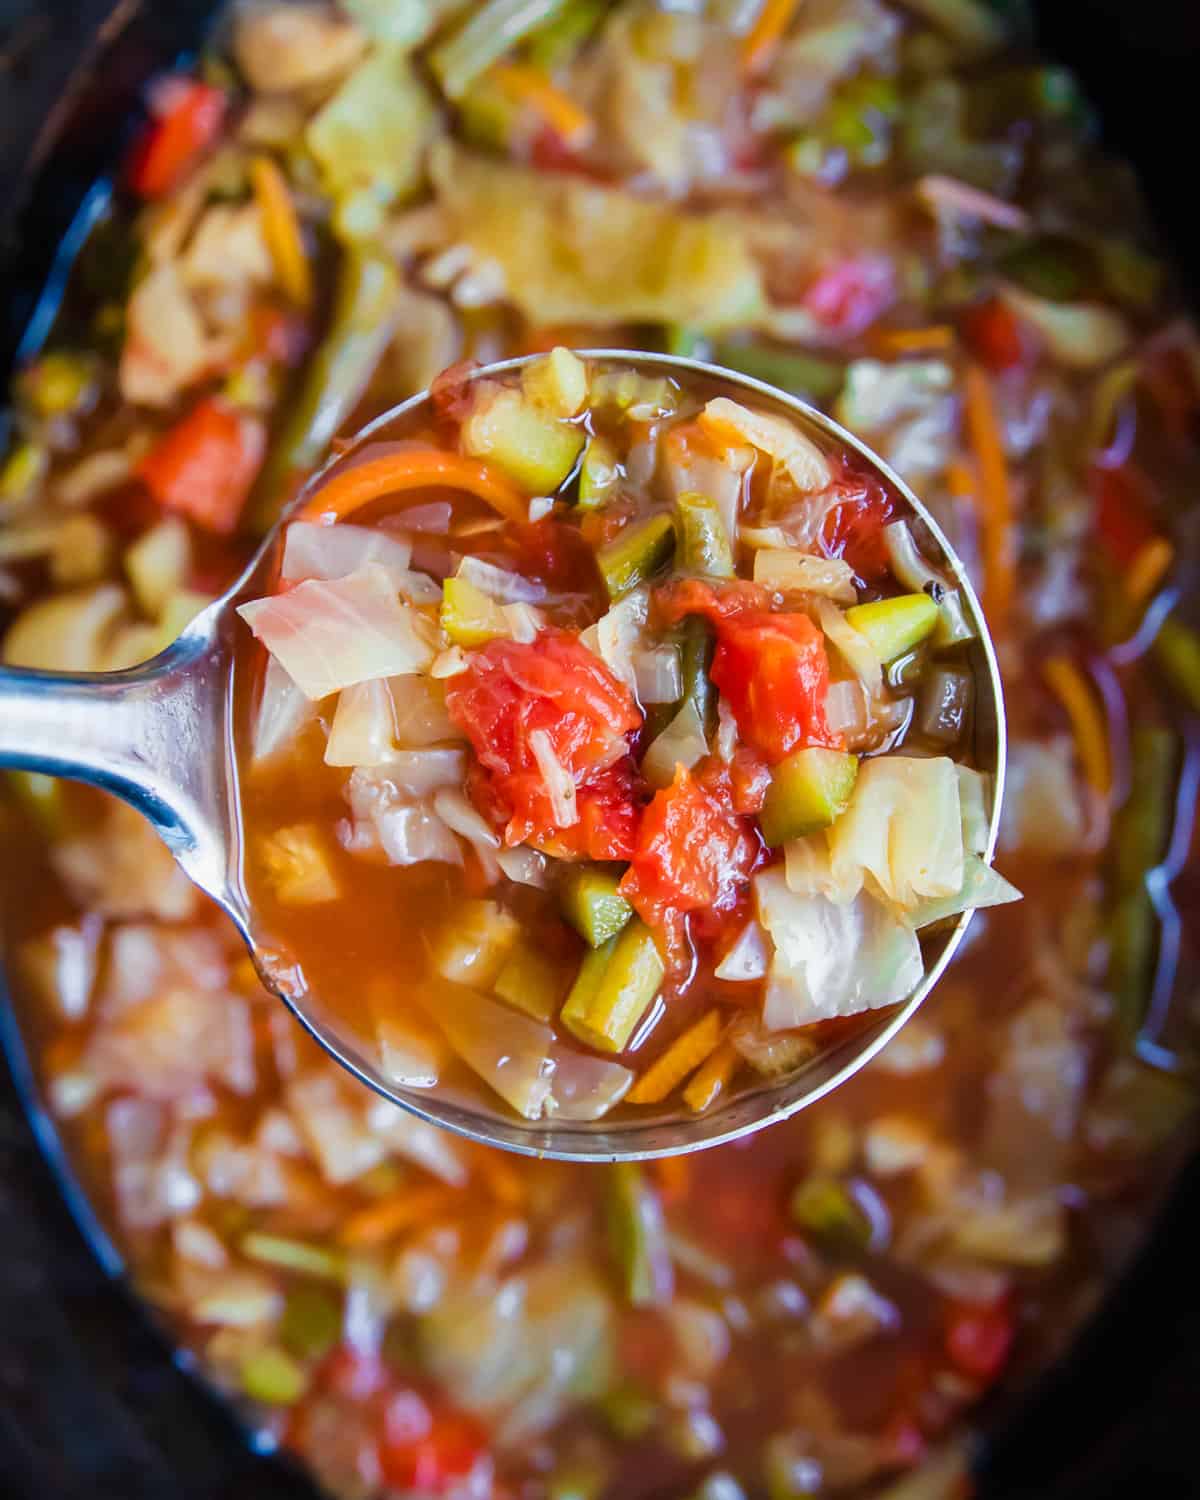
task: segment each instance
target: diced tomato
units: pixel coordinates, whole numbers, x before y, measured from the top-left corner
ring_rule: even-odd
[[[769,609],[770,593],[764,586],[745,580],[738,580],[718,585],[696,578],[687,578],[673,581],[655,590],[653,598],[656,614],[664,625],[674,624],[688,615],[702,616],[719,628],[723,622],[749,611],[764,611]]]
[[[809,285],[803,297],[803,306],[819,324],[843,337],[854,337],[870,326],[896,298],[895,274],[891,260],[883,255],[865,254],[847,259],[821,272]]]
[[[952,1303],[947,1312],[944,1341],[945,1351],[954,1366],[963,1373],[981,1382],[990,1383],[998,1377],[1008,1360],[1014,1337],[1013,1315],[1007,1303],[1002,1301],[988,1304]]]
[[[1010,307],[998,297],[993,296],[970,306],[961,314],[960,327],[963,337],[971,351],[992,373],[1002,373],[1025,362],[1033,353],[1032,339]]]
[[[487,1450],[486,1431],[468,1415],[446,1412],[431,1412],[427,1404],[414,1392],[403,1390],[390,1399],[384,1411],[383,1432],[378,1451],[380,1468],[388,1486],[424,1494],[443,1494],[469,1474]]]
[[[631,846],[635,814],[635,783],[629,759],[629,737],[641,724],[641,715],[629,691],[594,654],[567,632],[543,631],[532,644],[496,639],[472,655],[467,671],[447,680],[448,713],[470,738],[482,770],[471,785],[480,809],[504,826],[507,843],[546,843],[596,858],[626,858]],[[554,757],[576,786],[576,816],[574,822],[559,822],[550,790],[530,741],[536,730],[545,733]]]
[[[648,924],[660,927],[668,917],[700,909],[724,909],[733,903],[752,873],[762,847],[750,819],[735,812],[727,774],[713,761],[694,777],[686,767],[678,765],[672,785],[659,791],[641,816],[635,851],[619,888]]]
[[[890,561],[882,531],[895,518],[896,504],[892,496],[880,486],[871,483],[858,487],[841,503],[831,509],[822,528],[821,545],[827,556],[843,558],[860,579],[869,582],[885,578],[890,570]]]
[[[463,360],[449,366],[436,376],[430,385],[430,401],[436,420],[456,426],[464,420],[470,409],[472,401],[471,376],[479,367],[479,362],[474,360]]]
[[[244,505],[262,463],[266,447],[266,431],[263,421],[216,396],[203,399],[189,414],[159,439],[138,465],[137,473],[157,502],[164,508],[187,516],[199,526],[219,534],[230,534],[236,527]]]
[[[754,815],[761,811],[770,782],[770,768],[752,751],[745,747],[738,748],[729,767],[729,773],[733,806],[739,814]]]
[[[159,80],[152,90],[150,102],[151,117],[134,146],[127,165],[127,179],[132,191],[145,198],[158,198],[170,192],[202,153],[215,141],[224,121],[228,100],[223,90],[201,81],[172,75]]]
[[[1152,499],[1149,485],[1135,465],[1128,463],[1117,469],[1093,466],[1089,474],[1089,485],[1096,507],[1097,531],[1115,564],[1127,566],[1147,542],[1158,534],[1151,518]]]
[[[577,528],[548,517],[538,522],[511,526],[510,534],[521,572],[530,574],[554,589],[564,592],[590,592],[596,594],[595,602],[598,606],[605,602],[600,597],[603,585],[593,550]],[[590,589],[580,588],[585,579]]]

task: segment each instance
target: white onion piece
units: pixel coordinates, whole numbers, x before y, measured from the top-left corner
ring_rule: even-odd
[[[869,721],[868,707],[865,690],[861,681],[856,678],[830,683],[826,698],[826,721],[831,732],[842,735],[848,739],[859,739],[866,733]]]
[[[562,1120],[583,1121],[600,1119],[623,1098],[634,1080],[634,1073],[619,1064],[556,1045],[550,1053],[554,1068],[551,1093],[546,1110]]]
[[[411,674],[388,679],[388,685],[392,699],[397,745],[418,748],[443,742],[464,739],[462,732],[449,716],[445,704],[444,690],[439,683],[422,676]]]
[[[556,1062],[550,1055],[553,1039],[550,1028],[483,995],[459,985],[447,982],[438,984],[427,996],[429,1013],[459,1057],[524,1118],[534,1120],[542,1117],[551,1091]]]
[[[408,570],[404,572],[389,570],[398,592],[409,602],[416,605],[440,605],[443,595],[442,586],[423,571]]]
[[[682,676],[678,651],[672,646],[660,646],[639,651],[633,657],[633,663],[637,697],[642,704],[675,703],[682,696]]]
[[[796,590],[823,595],[840,604],[853,604],[858,601],[851,568],[842,559],[821,557],[789,549],[764,548],[755,553],[753,580],[778,591]]]
[[[682,765],[690,769],[709,752],[703,724],[695,704],[690,698],[659,736],[651,744],[642,761],[642,772],[651,785],[661,788],[671,785],[677,766]]]
[[[500,603],[536,603],[545,599],[546,591],[543,585],[522,575],[494,565],[474,556],[464,556],[455,575],[468,581],[486,595]]]
[[[501,605],[501,612],[508,629],[509,636],[518,643],[531,644],[536,640],[545,623],[543,615],[530,605],[522,603]]]
[[[519,845],[512,848],[501,849],[497,856],[498,863],[505,876],[513,882],[543,889],[547,883],[547,857],[540,852],[525,845]]]
[[[267,760],[289,746],[302,729],[315,718],[315,706],[299,688],[274,656],[269,655],[263,681],[262,694],[256,716],[252,740],[252,759],[257,763]]]
[[[345,577],[370,563],[377,563],[392,572],[403,573],[408,570],[413,549],[407,539],[375,529],[343,523],[324,525],[296,520],[287,527],[280,577],[286,582],[299,582],[312,579],[324,580]]]
[[[435,626],[399,600],[386,568],[373,564],[342,579],[304,581],[285,593],[240,605],[237,612],[308,697],[316,701],[357,682],[423,670],[433,661]]]
[[[548,731],[539,729],[529,733],[529,744],[550,799],[555,823],[560,828],[570,827],[578,821],[576,790],[573,778],[557,757]]]
[[[823,631],[861,681],[867,693],[873,698],[881,696],[883,679],[881,658],[866,637],[849,624],[840,610],[826,599],[819,597],[815,600],[818,621]]]
[[[747,982],[764,978],[768,972],[769,948],[765,933],[757,922],[750,921],[714,971],[716,978],[732,982]]]
[[[776,1077],[797,1067],[814,1056],[817,1049],[816,1044],[803,1033],[773,1032],[766,1030],[758,1018],[744,1012],[735,1017],[728,1031],[729,1040],[745,1060],[763,1077]]]
[[[486,880],[491,884],[499,878],[500,869],[497,857],[500,841],[498,837],[468,800],[459,787],[439,789],[433,796],[433,810],[448,827],[470,843],[478,858]]]
[[[469,668],[469,659],[461,647],[454,645],[437,654],[430,665],[430,676],[438,682],[454,676],[460,675]]]
[[[740,531],[740,541],[746,546],[752,549],[787,549],[792,545],[790,536],[781,527],[772,525],[760,527],[743,526]]]
[[[377,766],[386,760],[393,751],[394,718],[390,693],[385,679],[377,678],[344,688],[339,695],[324,755],[325,763],[332,766]]]

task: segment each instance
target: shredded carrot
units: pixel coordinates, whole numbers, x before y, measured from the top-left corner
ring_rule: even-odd
[[[585,147],[594,137],[595,125],[592,117],[568,95],[556,86],[538,69],[525,65],[510,63],[497,63],[491,68],[490,77],[516,102],[529,107],[564,143],[573,148]]]
[[[883,329],[876,332],[872,341],[876,351],[883,357],[896,357],[914,354],[949,352],[955,347],[956,337],[954,329],[945,323],[904,329]]]
[[[979,486],[971,467],[966,463],[953,459],[946,467],[945,476],[947,485],[954,498],[962,500],[973,499]]]
[[[524,1179],[502,1152],[492,1149],[486,1149],[479,1152],[476,1163],[489,1191],[496,1200],[510,1207],[516,1207],[525,1203],[526,1193]]]
[[[1103,709],[1095,693],[1076,664],[1064,655],[1047,659],[1042,668],[1043,678],[1061,704],[1069,719],[1080,763],[1088,783],[1102,798],[1107,798],[1111,790],[1112,772],[1107,726]]]
[[[994,633],[1004,633],[1015,589],[1016,547],[1013,494],[991,382],[981,367],[969,365],[965,377],[965,425],[976,458],[979,481],[977,498],[981,513],[984,584],[982,606]]]
[[[744,74],[753,76],[765,71],[798,6],[798,0],[764,0],[753,24],[742,43],[741,54],[741,66]]]
[[[656,1178],[661,1198],[667,1203],[677,1202],[686,1197],[691,1179],[691,1164],[688,1158],[681,1156],[670,1156],[655,1160],[651,1165]]]
[[[683,1093],[683,1099],[688,1108],[697,1114],[707,1110],[727,1088],[741,1060],[741,1055],[731,1042],[726,1041],[720,1044],[693,1076]]]
[[[528,521],[528,501],[515,484],[497,469],[478,460],[430,448],[412,448],[363,462],[336,474],[313,494],[292,518],[330,524],[341,520],[379,497],[417,488],[444,487],[463,490],[478,496],[511,521]]]
[[[458,1194],[455,1189],[442,1185],[405,1190],[349,1215],[342,1223],[338,1235],[341,1244],[348,1247],[365,1247],[379,1245],[406,1230],[437,1219],[458,1202]]]
[[[1148,602],[1172,566],[1175,555],[1174,547],[1166,538],[1154,537],[1145,542],[1135,555],[1124,580],[1124,592],[1129,604],[1138,610]]]
[[[721,1033],[721,1016],[719,1010],[714,1007],[678,1037],[637,1081],[626,1096],[627,1103],[649,1104],[661,1102],[674,1087],[697,1068],[718,1046]]]
[[[303,309],[310,308],[313,298],[313,284],[311,267],[305,251],[300,226],[286,180],[278,165],[268,156],[257,156],[250,162],[249,173],[251,183],[260,214],[263,236],[284,293],[292,303]]]

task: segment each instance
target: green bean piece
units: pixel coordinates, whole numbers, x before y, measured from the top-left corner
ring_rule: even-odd
[[[760,826],[764,840],[773,848],[831,825],[849,805],[858,772],[858,758],[851,753],[807,746],[795,752],[772,768],[771,779],[760,814]]]
[[[621,873],[593,865],[578,865],[568,871],[559,895],[564,917],[593,949],[599,948],[620,932],[634,914],[632,908],[618,890]]]
[[[1157,936],[1157,919],[1148,890],[1144,884],[1119,894],[1109,916],[1108,926],[1110,946],[1107,984],[1113,999],[1113,1033],[1124,1047],[1132,1046],[1147,1014]]]
[[[638,919],[633,919],[609,943],[586,954],[577,978],[561,1012],[562,1023],[584,1044],[609,1053],[622,1052],[657,994],[666,970],[650,929]]]
[[[660,513],[639,522],[628,525],[609,543],[598,551],[597,559],[610,599],[616,600],[650,577],[667,563],[674,550],[676,542],[675,526],[670,514]]]
[[[1163,620],[1154,642],[1154,652],[1160,667],[1174,689],[1181,695],[1192,710],[1200,713],[1200,634],[1174,617]]]
[[[241,1364],[241,1382],[244,1393],[253,1400],[272,1405],[292,1405],[304,1395],[309,1382],[305,1369],[280,1348],[268,1345],[248,1355]]]
[[[711,341],[701,330],[685,325],[668,325],[664,333],[663,344],[664,352],[676,357],[704,360],[709,358],[713,351]]]
[[[325,456],[332,439],[355,411],[391,338],[402,289],[393,262],[371,246],[355,245],[344,248],[336,285],[333,307],[327,331],[311,358],[282,430],[277,435],[257,485],[249,523],[257,531],[269,530],[301,481]]]
[[[527,45],[527,55],[530,65],[549,74],[570,60],[598,27],[607,10],[606,0],[567,0],[566,4],[531,36]]]
[[[610,1167],[605,1198],[605,1218],[609,1246],[627,1300],[635,1307],[656,1306],[668,1301],[673,1292],[673,1272],[662,1211],[658,1196],[648,1182],[641,1167],[635,1163],[620,1163]]]
[[[335,1281],[341,1280],[345,1271],[344,1260],[340,1253],[323,1247],[287,1237],[252,1232],[245,1235],[240,1242],[239,1249],[246,1257],[259,1263],[302,1274]]]
[[[339,1298],[326,1290],[310,1283],[295,1286],[287,1295],[279,1328],[280,1338],[289,1351],[302,1358],[322,1359],[340,1340],[342,1329],[342,1310]]]
[[[710,624],[700,617],[692,616],[685,619],[682,629],[681,669],[684,701],[691,700],[695,706],[710,741],[717,728],[717,692],[710,675],[715,646],[715,635]]]
[[[697,492],[685,492],[676,499],[676,519],[678,531],[678,549],[680,565],[688,572],[713,577],[732,578],[735,572],[731,540],[719,506],[711,499]]]
[[[823,400],[831,399],[839,393],[845,378],[844,367],[841,363],[798,352],[764,345],[719,341],[714,346],[712,354],[713,362],[774,386],[791,394]]]
[[[793,1193],[789,1207],[792,1220],[824,1249],[834,1253],[856,1253],[864,1251],[870,1244],[872,1231],[870,1221],[843,1183],[832,1177],[814,1175],[801,1182]]]

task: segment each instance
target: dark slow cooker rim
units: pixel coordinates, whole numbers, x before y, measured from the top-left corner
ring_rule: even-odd
[[[130,0],[80,0],[40,8],[7,70],[5,121],[0,141],[0,184],[17,183],[0,206],[0,267],[7,295],[0,323],[0,370],[34,351],[47,332],[73,250],[109,195],[108,173],[136,119],[145,80],[199,41],[215,7],[207,0],[180,0],[155,8]],[[1171,1315],[1174,1298],[1192,1276],[1199,1242],[1200,1161],[1194,1160],[1174,1178],[1137,1253],[1062,1358],[1015,1396],[1001,1400],[978,1414],[988,1434],[980,1452],[980,1500],[1095,1500],[1122,1487],[1121,1472],[1149,1479],[1147,1440],[1170,1466],[1172,1446],[1160,1426],[1184,1411],[1195,1390],[1196,1323]],[[177,1484],[178,1439],[187,1431],[189,1455],[197,1454],[196,1433],[212,1463],[189,1468],[184,1493],[207,1497],[240,1492],[250,1482],[261,1497],[300,1497],[312,1490],[291,1465],[254,1454],[254,1434],[207,1385],[197,1360],[172,1341],[167,1328],[133,1289],[121,1253],[77,1172],[64,1137],[41,1099],[28,1047],[0,974],[0,1044],[36,1155],[21,1164],[40,1236],[61,1248],[75,1223],[66,1276],[91,1299],[108,1298],[103,1338],[125,1338],[141,1368],[141,1432],[121,1432],[119,1439],[138,1449],[136,1490],[121,1480],[127,1500],[158,1496]],[[1199,265],[1200,236],[1167,191],[1171,181],[1158,161],[1144,177],[1168,240],[1183,247],[1185,262]],[[1050,1],[1038,8],[1050,54],[1076,62],[1072,24]],[[1119,119],[1112,134],[1113,148],[1139,156],[1139,130]],[[1095,57],[1080,70],[1101,96],[1115,84]],[[1089,7],[1089,24],[1121,13],[1119,0]],[[6,1390],[0,1381],[0,1460],[5,1453]],[[1172,10],[1158,0],[1141,11],[1143,24]],[[61,1317],[56,1339],[74,1341],[78,1331]],[[158,1412],[146,1398],[147,1368],[161,1408]],[[1200,60],[1199,20],[1187,40]],[[1168,66],[1152,45],[1142,55]],[[75,1492],[56,1488],[56,1500],[69,1500]],[[44,1481],[31,1471],[31,1496]],[[1185,1470],[1162,1469],[1168,1482]],[[47,247],[56,247],[49,277]]]

